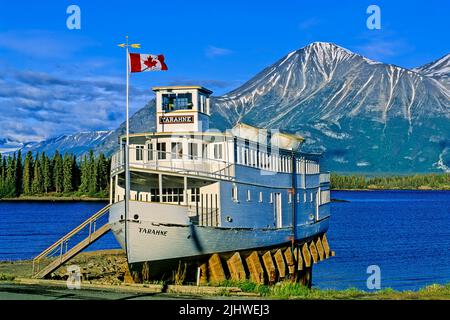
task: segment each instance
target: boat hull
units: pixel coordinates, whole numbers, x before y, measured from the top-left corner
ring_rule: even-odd
[[[123,206],[119,203],[111,208],[110,219],[111,228],[116,238],[123,248],[127,250],[127,257],[130,264],[137,263],[175,260],[206,256],[215,253],[225,253],[238,251],[257,250],[285,245],[294,241],[300,243],[305,242],[327,231],[329,223],[328,217],[316,222],[297,226],[295,240],[292,227],[274,229],[205,227],[191,224],[187,218],[187,208],[170,206],[160,207],[165,205],[150,206],[146,203],[146,208],[151,210],[143,210],[144,206],[134,202],[130,202],[130,217],[138,215],[140,219],[129,219],[126,224],[127,238],[127,243],[125,247],[125,222],[123,218]],[[161,210],[164,211],[165,217],[161,218]]]

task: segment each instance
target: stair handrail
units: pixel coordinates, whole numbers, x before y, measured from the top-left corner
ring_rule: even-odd
[[[39,260],[53,250],[58,247],[65,241],[69,240],[72,236],[76,234],[86,226],[92,222],[97,220],[106,212],[110,209],[111,205],[109,203],[108,205],[104,207],[72,230],[50,246],[33,259],[33,265],[35,261]]]

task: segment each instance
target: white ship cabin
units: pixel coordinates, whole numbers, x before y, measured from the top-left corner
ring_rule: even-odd
[[[131,202],[168,204],[185,208],[191,222],[201,226],[229,228],[283,228],[292,227],[293,223],[302,224],[316,222],[329,216],[330,188],[330,174],[320,172],[320,155],[302,153],[298,151],[304,139],[299,136],[275,130],[261,129],[242,123],[223,133],[209,126],[211,112],[210,99],[211,91],[199,86],[153,87],[156,97],[156,132],[147,132],[130,135]],[[124,201],[124,136],[120,140],[122,147],[112,156],[111,177],[111,203]],[[140,219],[137,213],[133,219]]]

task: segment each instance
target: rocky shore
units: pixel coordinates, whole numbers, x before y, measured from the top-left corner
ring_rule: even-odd
[[[123,250],[102,250],[91,252],[83,252],[71,260],[66,264],[51,274],[50,279],[55,280],[65,280],[68,276],[67,267],[75,265],[79,267],[82,275],[83,282],[95,284],[99,284],[118,285],[126,282],[127,265],[126,256]],[[0,274],[7,275],[11,277],[17,277],[30,278],[32,275],[32,261],[14,261],[10,262],[4,261],[0,263]]]

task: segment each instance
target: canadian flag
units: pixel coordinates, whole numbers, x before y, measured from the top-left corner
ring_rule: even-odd
[[[141,54],[135,53],[129,53],[130,59],[131,72],[157,71],[163,71],[168,70],[167,66],[164,61],[164,55]]]

